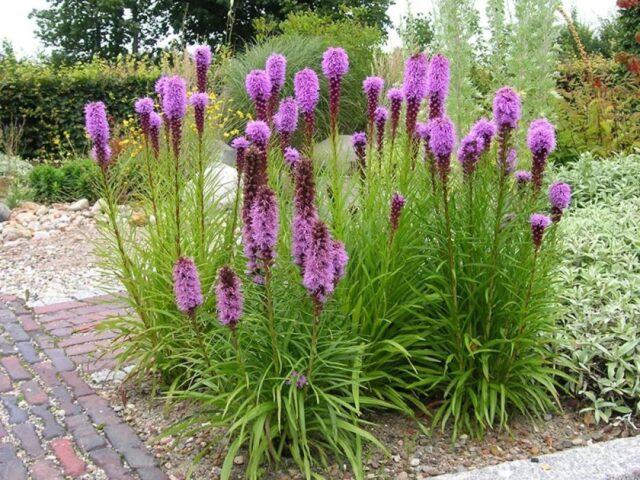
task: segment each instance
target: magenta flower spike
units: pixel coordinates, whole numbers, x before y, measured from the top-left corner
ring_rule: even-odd
[[[380,158],[382,158],[384,143],[384,138],[385,128],[388,117],[388,112],[386,108],[378,105],[374,113],[374,118],[376,127],[377,141],[377,148]]]
[[[375,76],[369,76],[363,82],[363,89],[367,99],[368,133],[373,134],[373,127],[375,120],[374,116],[379,103],[379,97],[384,87],[384,81],[382,78]]]
[[[246,91],[251,99],[254,103],[257,120],[263,121],[267,121],[268,102],[271,94],[271,81],[268,74],[263,70],[252,70],[246,75],[245,82]]]
[[[394,192],[391,198],[390,211],[390,219],[389,219],[392,235],[397,230],[399,226],[399,222],[401,215],[403,209],[406,203],[406,199],[398,192]]]
[[[317,304],[323,304],[333,292],[335,287],[335,270],[333,254],[333,243],[326,225],[318,219],[314,223],[311,232],[311,237],[309,243],[309,249],[305,263],[303,283],[309,294]]]
[[[277,200],[275,192],[266,185],[262,185],[259,189],[253,202],[251,214],[251,228],[258,259],[264,262],[265,266],[269,264],[275,257],[275,248],[279,226],[279,214]]]
[[[447,116],[442,116],[429,121],[429,149],[435,158],[435,162],[443,182],[446,183],[450,169],[450,157],[455,145],[455,129],[453,124]]]
[[[111,160],[111,150],[109,145],[110,133],[105,104],[102,102],[92,102],[85,105],[84,114],[85,112],[85,125],[86,131],[93,144],[92,155],[97,164],[103,169],[107,168]]]
[[[407,107],[406,116],[406,126],[408,137],[413,140],[417,117],[420,107],[420,105],[426,94],[427,87],[428,60],[425,54],[421,53],[412,56],[408,59],[405,64],[403,92]]]
[[[231,143],[231,147],[235,149],[236,153],[236,167],[238,175],[238,180],[240,180],[243,174],[245,161],[246,151],[249,146],[249,142],[244,136],[240,136],[235,138]]]
[[[319,81],[316,73],[312,69],[306,68],[296,73],[294,80],[294,90],[296,100],[304,118],[306,127],[306,146],[309,150],[312,148],[315,125],[315,109],[319,99]]]
[[[223,266],[218,273],[218,281],[215,288],[216,293],[217,309],[218,319],[221,325],[229,327],[231,330],[235,329],[242,315],[244,298],[241,289],[241,281],[232,269],[227,266]]]
[[[472,175],[475,170],[481,154],[484,141],[476,135],[472,132],[462,139],[457,155],[462,168],[466,180]]]
[[[553,222],[556,223],[561,219],[563,212],[570,204],[572,194],[570,185],[562,182],[555,182],[550,186],[548,194],[551,205],[551,217]]]
[[[139,99],[135,101],[134,108],[135,111],[138,115],[140,125],[145,138],[148,139],[149,135],[149,119],[150,115],[154,110],[154,103],[152,99],[148,97],[139,98]]]
[[[267,118],[271,119],[277,105],[280,93],[285,83],[286,78],[287,58],[280,54],[274,53],[269,56],[266,61],[265,68],[266,72],[269,77],[271,85],[267,111]]]
[[[212,55],[210,47],[207,45],[200,45],[195,47],[193,56],[196,66],[197,85],[198,91],[202,93],[206,92],[208,71],[210,67],[212,59]]]
[[[293,147],[289,146],[284,149],[284,159],[286,164],[294,171],[300,160],[300,155],[298,150]]]
[[[182,124],[186,111],[187,101],[186,84],[185,80],[178,76],[173,76],[167,78],[164,88],[163,99],[163,112],[166,118],[171,132],[173,151],[175,156],[178,157],[180,150],[180,144],[182,136]]]
[[[471,134],[475,136],[479,140],[480,150],[480,155],[484,154],[489,150],[491,146],[491,142],[496,133],[497,129],[495,124],[485,118],[480,118],[473,126],[471,130]]]
[[[404,98],[402,90],[398,88],[391,88],[387,93],[387,99],[389,100],[391,113],[391,139],[392,143],[395,143],[395,140],[400,117],[403,99]]]
[[[533,121],[529,127],[527,138],[527,143],[532,155],[532,182],[534,186],[534,192],[541,190],[544,172],[549,154],[554,150],[556,145],[555,128],[548,120],[542,118]]]
[[[519,95],[512,89],[508,87],[501,87],[496,93],[493,104],[493,111],[494,121],[497,127],[498,131],[505,130],[512,130],[516,128],[521,117],[521,103]]]
[[[268,142],[270,138],[271,132],[267,124],[264,121],[258,120],[248,122],[248,123],[245,129],[245,134],[248,140],[254,144],[261,150],[266,151]]]
[[[328,80],[329,84],[330,118],[330,130],[334,136],[337,131],[337,125],[339,114],[339,109],[341,90],[341,84],[343,76],[347,74],[349,70],[349,58],[344,49],[337,47],[330,47],[323,53],[322,68],[323,73]]]
[[[289,145],[293,134],[297,128],[298,122],[298,105],[293,97],[287,97],[280,102],[279,110],[273,118],[274,125],[279,134],[281,146],[281,150],[284,152]]]
[[[311,231],[317,216],[315,205],[315,187],[312,161],[306,157],[300,157],[295,170],[295,191],[294,206],[295,208],[292,226],[292,251],[295,264],[301,268],[301,272],[304,274],[304,266],[306,257],[310,247]]]
[[[427,94],[429,101],[429,118],[431,119],[443,116],[445,111],[445,103],[448,92],[450,79],[449,60],[444,56],[440,54],[436,54],[431,60],[429,64],[427,79]]]
[[[195,119],[196,127],[199,137],[202,137],[204,130],[205,111],[208,105],[209,99],[208,95],[205,93],[198,92],[194,93],[190,96],[189,103],[194,107],[194,115]]]
[[[357,158],[359,170],[362,178],[364,178],[366,166],[366,157],[367,137],[364,132],[357,132],[352,135],[352,144]]]
[[[248,273],[254,277],[254,281],[261,280],[257,273],[258,266],[257,261],[257,247],[255,243],[252,229],[253,207],[254,201],[261,186],[267,185],[267,177],[266,168],[267,168],[265,151],[257,146],[251,146],[246,149],[243,165],[244,163],[243,201],[241,215],[243,222],[242,234],[244,255],[247,259],[247,265]]]
[[[161,75],[163,76],[159,77],[154,86],[154,90],[157,95],[159,99],[161,104],[163,103],[164,90],[166,86],[167,80],[169,77],[165,75]]]
[[[155,112],[151,112],[149,116],[149,136],[154,156],[156,159],[159,157],[160,149],[160,130],[162,126],[162,117]]]
[[[176,305],[181,312],[191,315],[193,315],[195,311],[203,302],[200,280],[196,266],[192,259],[185,257],[181,257],[174,263],[173,274],[173,286]]]
[[[537,213],[530,216],[530,223],[532,235],[533,244],[536,251],[541,247],[542,242],[545,229],[549,227],[551,223],[551,219],[547,216],[542,214]]]

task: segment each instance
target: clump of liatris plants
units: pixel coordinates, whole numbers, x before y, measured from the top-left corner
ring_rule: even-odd
[[[242,135],[230,141],[236,157],[235,172],[203,155],[203,144],[229,136],[213,123],[206,90],[191,95],[188,115],[185,80],[166,76],[156,83],[164,117],[146,100],[135,106],[149,144],[136,156],[148,188],[141,188],[140,205],[154,220],[140,232],[121,218],[116,201],[123,180],[112,171],[106,107],[98,102],[87,106],[86,119],[96,161],[101,165],[108,215],[105,257],[126,288],[135,316],[109,322],[123,340],[120,360],[137,362],[138,370],[152,372],[170,400],[187,399],[199,407],[195,415],[177,424],[170,432],[190,435],[207,428],[222,427],[227,438],[221,478],[228,479],[238,452],[246,451],[246,478],[264,478],[268,465],[279,465],[287,456],[308,479],[320,475],[329,455],[347,461],[356,480],[363,479],[362,441],[384,448],[363,426],[364,409],[395,409],[413,417],[418,409],[443,425],[452,424],[454,436],[466,431],[481,435],[485,430],[505,426],[514,410],[532,416],[552,408],[556,391],[548,342],[553,328],[555,240],[570,201],[570,187],[562,183],[551,184],[548,198],[536,194],[547,181],[544,167],[555,143],[554,130],[541,119],[530,126],[529,152],[516,152],[513,140],[520,125],[520,97],[508,86],[496,92],[492,119],[480,119],[459,142],[446,111],[449,59],[418,53],[407,60],[403,89],[391,88],[381,106],[384,78],[363,78],[370,131],[351,134],[356,163],[342,168],[335,141],[328,163],[314,157],[315,111],[322,94],[331,103],[331,132],[337,137],[339,120],[339,88],[349,72],[348,53],[336,47],[327,51],[320,66],[329,83],[322,92],[316,71],[308,67],[294,74],[294,98],[279,99],[285,86],[286,58],[276,54],[244,80],[256,108]],[[163,121],[170,134],[166,143],[158,140]],[[403,103],[406,107],[406,129],[398,129]],[[531,160],[531,171],[512,171]],[[204,63],[195,58],[198,74]]]

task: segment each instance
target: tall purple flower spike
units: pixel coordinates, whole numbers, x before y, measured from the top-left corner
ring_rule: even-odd
[[[218,273],[218,281],[215,288],[216,294],[218,320],[222,326],[228,326],[231,330],[235,329],[242,315],[243,309],[243,297],[241,289],[241,281],[235,273],[229,266],[223,266]]]
[[[184,79],[178,76],[173,76],[167,78],[164,88],[163,97],[163,112],[166,118],[171,131],[172,143],[174,155],[178,157],[180,149],[180,144],[182,136],[182,123],[186,112],[187,100],[186,83]]]
[[[102,102],[93,102],[85,105],[85,126],[87,133],[93,144],[92,156],[98,165],[105,170],[111,161],[111,150],[109,145],[110,133],[105,104]]]
[[[231,147],[235,149],[236,153],[236,167],[238,174],[238,180],[239,182],[243,174],[244,168],[245,159],[246,151],[249,146],[249,142],[244,136],[240,136],[235,138],[231,143]]]
[[[527,137],[527,143],[532,155],[532,182],[534,186],[534,192],[541,190],[544,172],[549,154],[554,150],[556,145],[555,128],[548,120],[542,118],[533,121],[530,125]]]
[[[502,169],[503,175],[506,175],[505,167],[511,133],[518,125],[521,115],[521,103],[519,95],[512,89],[508,87],[502,87],[496,93],[493,103],[493,120],[497,128],[498,142],[498,153],[499,165]]]
[[[173,272],[173,286],[176,305],[181,312],[192,315],[197,307],[201,305],[203,300],[200,281],[196,266],[192,259],[185,257],[180,257],[174,265]]]
[[[366,166],[366,155],[367,137],[364,132],[357,132],[352,135],[352,144],[357,158],[359,171],[362,178],[364,178]]]
[[[279,214],[277,200],[275,192],[267,186],[263,184],[258,191],[254,200],[251,213],[252,217],[251,222],[251,226],[254,244],[257,250],[257,258],[263,261],[267,266],[275,257],[275,248],[279,226]]]
[[[484,141],[477,135],[472,132],[462,139],[458,152],[458,160],[462,167],[465,178],[469,178],[475,170],[481,154]]]
[[[296,100],[304,118],[306,129],[305,141],[308,151],[312,148],[315,125],[315,109],[319,99],[319,81],[316,73],[311,68],[306,68],[296,73],[294,80],[294,90]]]
[[[206,93],[198,92],[192,94],[189,99],[189,103],[193,106],[194,110],[194,114],[196,126],[197,131],[199,136],[202,137],[204,129],[205,112],[209,101],[209,97]]]
[[[134,106],[135,111],[138,115],[141,128],[143,132],[145,139],[148,139],[149,135],[149,119],[150,115],[154,110],[154,103],[152,99],[148,97],[136,99]]]
[[[402,211],[405,205],[406,201],[405,197],[398,192],[394,192],[392,195],[390,207],[390,224],[392,233],[395,233],[399,226],[399,222]]]
[[[407,107],[406,116],[406,126],[408,137],[413,140],[417,117],[421,103],[425,96],[427,91],[427,82],[428,60],[425,54],[421,53],[412,56],[408,59],[405,64],[403,92]]]
[[[323,53],[322,68],[323,74],[327,77],[329,84],[330,116],[330,128],[333,136],[337,131],[337,124],[339,113],[339,109],[341,90],[341,84],[343,76],[347,74],[349,70],[349,58],[344,49],[337,47],[330,47]]]
[[[334,277],[335,273],[335,269],[333,261],[333,244],[326,225],[321,220],[316,220],[313,225],[311,232],[311,238],[309,244],[309,250],[305,264],[303,284],[316,303],[323,304],[333,292],[335,287]]]
[[[280,138],[281,148],[283,152],[290,145],[291,137],[297,128],[298,120],[298,105],[293,97],[287,97],[281,101],[278,112],[274,115],[273,122],[275,127],[279,134]]]
[[[542,242],[545,229],[549,227],[551,223],[551,219],[547,216],[539,213],[536,213],[530,216],[530,223],[532,235],[533,244],[536,251],[541,247]]]
[[[485,118],[480,118],[473,126],[470,133],[477,137],[481,142],[480,155],[484,154],[489,150],[491,146],[491,142],[493,138],[496,134],[497,129],[495,124]]]
[[[286,77],[287,58],[280,54],[274,53],[269,56],[266,61],[265,69],[270,79],[271,85],[271,89],[268,104],[267,118],[271,118],[277,105],[280,93],[285,83]]]
[[[159,157],[160,149],[160,131],[162,124],[162,117],[155,112],[151,112],[149,116],[149,136],[154,156],[156,159]]]
[[[380,106],[376,108],[374,114],[374,118],[376,129],[377,148],[380,158],[382,158],[384,144],[384,140],[385,128],[388,117],[388,110],[384,107]]]
[[[430,60],[427,78],[427,94],[429,101],[429,118],[431,119],[443,116],[445,108],[445,103],[448,92],[450,79],[449,64],[449,60],[441,54],[437,54]]]
[[[206,92],[208,71],[212,60],[212,55],[210,47],[207,45],[199,45],[194,49],[193,58],[196,64],[197,87],[199,92],[203,93]]]
[[[295,168],[295,193],[294,204],[295,210],[292,228],[292,250],[294,259],[294,263],[300,267],[304,275],[304,269],[305,259],[310,247],[311,230],[317,216],[315,204],[315,186],[312,161],[307,157],[300,157]]]
[[[167,80],[169,77],[165,75],[161,75],[155,83],[154,88],[155,93],[157,94],[161,104],[163,103],[164,89],[165,89]]]
[[[248,123],[245,129],[245,133],[246,137],[258,147],[262,150],[266,150],[267,145],[271,134],[271,132],[267,124],[264,121],[256,120],[248,122]]]
[[[298,164],[300,160],[300,154],[296,148],[288,146],[284,151],[284,159],[286,164],[293,170],[295,169]]]
[[[557,222],[561,219],[563,212],[570,204],[572,194],[570,185],[562,182],[555,182],[550,186],[548,194],[551,205],[551,217],[553,222]]]
[[[455,145],[455,130],[453,122],[446,116],[433,119],[429,121],[429,146],[430,150],[435,157],[436,165],[439,171],[443,183],[446,183],[450,167],[450,157]]]
[[[246,90],[249,96],[254,103],[257,119],[263,121],[267,121],[268,102],[271,94],[271,81],[268,74],[263,70],[256,70],[249,71],[245,79],[245,84]]]
[[[375,120],[374,116],[379,103],[379,97],[384,87],[384,81],[382,78],[375,76],[369,76],[363,82],[363,89],[367,99],[368,133],[373,134],[373,127]]]
[[[403,99],[404,98],[402,90],[398,88],[391,88],[387,93],[387,97],[389,101],[390,105],[391,115],[391,138],[393,144],[396,138],[397,130],[399,123]]]

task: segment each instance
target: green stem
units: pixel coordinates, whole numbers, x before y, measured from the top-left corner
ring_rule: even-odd
[[[144,155],[147,172],[149,182],[151,197],[152,209],[155,220],[156,228],[158,224],[157,195],[155,184],[155,182],[151,166],[150,149],[148,144],[148,140],[145,136],[145,155]]]
[[[451,280],[451,294],[453,302],[454,312],[457,318],[458,307],[457,300],[457,279],[455,269],[455,261],[453,249],[453,243],[451,221],[449,208],[448,187],[448,182],[446,176],[442,181],[443,204],[446,231],[447,233],[447,248],[448,258]]]
[[[241,355],[237,330],[237,326],[233,326],[231,329],[231,342],[236,354],[236,358],[241,372],[243,377],[245,377],[247,388],[249,388],[249,380],[245,365]]]
[[[175,206],[175,222],[176,228],[175,237],[177,259],[181,256],[181,237],[180,206],[180,173],[179,156],[176,154],[174,154],[174,184]]]
[[[318,333],[320,321],[320,315],[322,308],[322,304],[318,300],[314,299],[312,332],[311,341],[311,346],[309,359],[309,363],[307,373],[307,379],[310,379],[311,377],[316,356],[317,356],[317,345]]]
[[[201,258],[204,259],[206,251],[205,246],[205,218],[204,195],[204,173],[203,150],[203,140],[200,135],[198,145],[198,177],[197,181],[198,189],[199,224],[200,232],[200,236]]]
[[[271,338],[274,364],[277,372],[280,372],[280,359],[278,351],[277,336],[275,325],[275,312],[273,300],[271,267],[270,263],[266,263],[264,268],[265,274],[264,282],[265,290],[265,309],[267,314],[268,326]]]

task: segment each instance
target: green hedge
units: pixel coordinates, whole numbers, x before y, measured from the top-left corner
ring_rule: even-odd
[[[5,61],[0,64],[0,125],[18,124],[23,126],[21,153],[24,158],[56,160],[84,152],[87,146],[83,125],[83,105],[89,101],[100,100],[106,102],[110,114],[118,121],[131,115],[133,99],[152,92],[154,83],[160,72],[156,67],[136,66],[130,64],[110,65],[100,62],[59,69],[30,62],[18,62]]]
[[[97,186],[99,178],[99,169],[91,159],[69,161],[61,167],[55,167],[47,164],[37,165],[29,172],[28,183],[35,201],[43,203],[64,202],[71,202],[85,197],[92,202],[96,200],[98,191]]]

